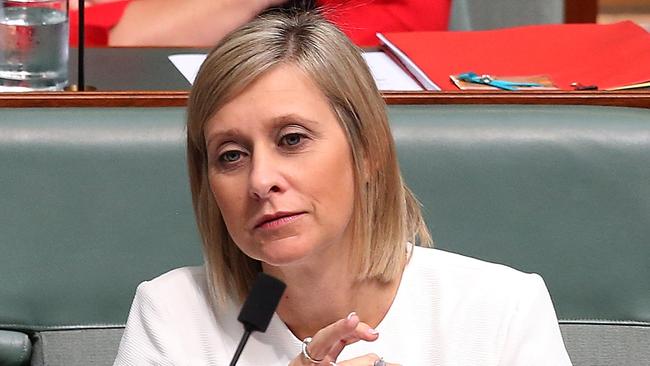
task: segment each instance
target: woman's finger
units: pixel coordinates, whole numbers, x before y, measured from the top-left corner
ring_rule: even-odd
[[[375,341],[379,334],[364,323],[361,323],[357,315],[353,312],[344,319],[342,319],[318,331],[313,337],[306,350],[312,359],[319,360],[335,360],[344,347],[361,339],[369,341]]]
[[[365,323],[359,322],[354,331],[350,336],[342,339],[341,341],[334,344],[332,348],[328,354],[328,358],[332,360],[336,360],[344,348],[348,345],[356,342],[360,340],[371,341],[376,340],[378,336],[378,332]]]
[[[330,366],[390,366],[400,366],[399,364],[391,363],[383,361],[378,355],[374,354],[368,354],[363,356],[339,362],[330,362]]]

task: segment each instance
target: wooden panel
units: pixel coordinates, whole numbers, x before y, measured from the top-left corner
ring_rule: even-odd
[[[29,108],[38,107],[52,108],[63,107],[174,107],[185,106],[187,103],[188,92],[182,91],[175,92],[143,91],[137,91],[135,92],[46,92],[24,93],[0,93],[0,107],[25,107]]]
[[[598,12],[598,0],[565,0],[565,23],[595,23],[597,18]]]
[[[598,0],[599,8],[599,13],[607,12],[608,13],[637,13],[641,12],[645,13],[650,12],[650,1],[646,0]]]
[[[643,91],[618,91],[614,92],[592,91],[574,91],[570,92],[562,91],[538,91],[516,92],[486,91],[476,92],[458,91],[454,92],[408,93],[385,93],[384,97],[388,104],[516,104],[539,105],[585,105],[629,107],[650,108],[650,93]]]
[[[593,105],[650,108],[650,93],[646,91],[618,91],[614,92],[594,91],[551,91],[504,92],[500,91],[457,91],[455,92],[406,92],[384,93],[384,98],[388,104],[515,104],[542,105]],[[182,107],[187,105],[188,92],[52,92],[50,93],[0,93],[0,108],[34,108],[43,107],[47,108],[68,107]]]

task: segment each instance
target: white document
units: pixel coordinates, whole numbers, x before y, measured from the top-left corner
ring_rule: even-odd
[[[377,33],[376,35],[383,44],[389,48],[393,55],[395,55],[417,80],[428,90],[441,91],[441,88],[430,79],[411,59],[396,46],[391,42],[381,33]]]
[[[379,90],[384,91],[419,91],[424,90],[414,80],[389,57],[382,52],[364,52],[363,56],[369,66],[370,70]],[[168,57],[169,59],[187,80],[192,84],[202,63],[206,59],[206,54],[175,54]]]
[[[188,81],[191,84],[193,84],[200,67],[207,55],[205,54],[177,54],[168,56],[169,59],[172,63],[181,73]]]
[[[384,91],[422,91],[423,89],[417,82],[388,56],[382,52],[364,52],[363,57],[368,65],[379,90]]]

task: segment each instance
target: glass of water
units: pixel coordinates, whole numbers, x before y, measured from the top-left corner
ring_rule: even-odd
[[[0,91],[38,91],[61,90],[66,86],[68,78],[68,35],[69,31],[68,18],[68,0],[0,0]]]

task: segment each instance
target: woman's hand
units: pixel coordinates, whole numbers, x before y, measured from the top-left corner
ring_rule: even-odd
[[[318,364],[328,366],[332,365],[343,366],[373,366],[380,357],[374,354],[369,354],[359,357],[339,362],[336,361],[339,355],[346,346],[360,340],[369,341],[375,341],[378,337],[378,332],[359,320],[358,316],[352,312],[348,317],[331,324],[316,333],[307,347],[307,352],[314,360],[323,360]],[[305,357],[301,353],[290,362],[289,366],[315,366],[312,362]],[[396,366],[398,365],[385,362],[385,366]]]

